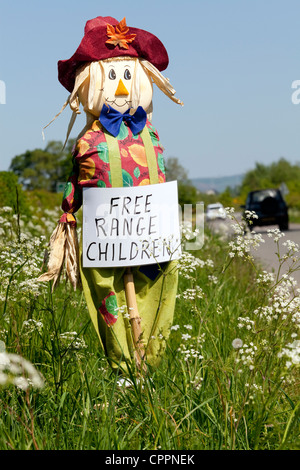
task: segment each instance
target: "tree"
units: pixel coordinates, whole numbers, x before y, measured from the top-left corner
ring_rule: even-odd
[[[6,172],[2,171],[4,172],[0,172],[0,207],[3,207],[7,206],[12,208],[15,214],[19,212],[25,214],[29,214],[29,209],[28,205],[26,201],[25,195],[21,187],[18,183],[18,178],[14,173],[10,172]]]
[[[64,150],[62,150],[62,143],[58,141],[53,141],[49,142],[44,150],[40,149],[28,150],[24,153],[13,158],[9,169],[17,175],[20,183],[26,190],[43,189],[54,192],[56,188],[56,183],[66,181],[72,168],[72,157],[71,150],[75,140],[70,140]]]
[[[264,165],[260,163],[257,163],[254,169],[247,172],[245,175],[241,185],[241,193],[245,194],[250,191],[260,189],[264,189],[270,187],[279,187],[284,181],[288,186],[290,182],[299,181],[300,177],[300,165],[293,165],[283,158],[282,158],[275,162],[269,165]]]
[[[190,183],[188,178],[188,174],[184,167],[180,164],[177,157],[170,157],[166,159],[165,163],[166,177],[167,181],[173,181],[177,180],[179,182],[183,184],[187,184]]]
[[[177,157],[170,157],[165,161],[166,175],[166,181],[178,181],[178,197],[180,205],[189,204],[196,204],[199,200],[199,192],[196,187],[192,184],[188,178],[188,174],[186,170],[179,162]]]
[[[241,197],[244,201],[249,191],[270,188],[280,188],[281,184],[285,183],[289,191],[288,195],[284,195],[287,203],[291,207],[295,207],[300,209],[300,164],[292,164],[282,157],[276,162],[274,162],[269,165],[264,165],[257,162],[255,168],[246,173],[241,185],[240,192]]]

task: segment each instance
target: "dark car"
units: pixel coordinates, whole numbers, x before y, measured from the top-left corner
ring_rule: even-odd
[[[288,208],[279,189],[265,189],[263,190],[258,190],[250,192],[247,197],[245,206],[242,206],[245,210],[254,211],[258,218],[251,218],[252,223],[251,227],[255,226],[278,225],[281,231],[288,231],[289,225]]]

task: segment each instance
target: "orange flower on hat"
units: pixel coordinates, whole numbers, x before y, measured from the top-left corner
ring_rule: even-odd
[[[129,32],[129,28],[126,24],[126,18],[124,17],[115,28],[111,25],[107,23],[107,36],[110,38],[105,43],[112,44],[115,46],[119,45],[120,48],[129,49],[128,44],[132,42],[135,38],[137,34],[126,34]]]

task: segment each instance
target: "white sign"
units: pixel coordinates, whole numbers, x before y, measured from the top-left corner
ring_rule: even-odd
[[[135,266],[158,263],[178,259],[181,254],[177,181],[159,184],[131,187],[109,188],[83,188],[83,267],[106,267]]]

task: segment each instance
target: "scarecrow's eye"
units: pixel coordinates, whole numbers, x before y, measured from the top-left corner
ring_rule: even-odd
[[[110,69],[109,73],[108,75],[109,79],[114,80],[116,79],[116,73],[114,69]]]
[[[130,80],[131,78],[131,74],[129,70],[130,69],[126,69],[124,73],[124,77],[126,80]]]

